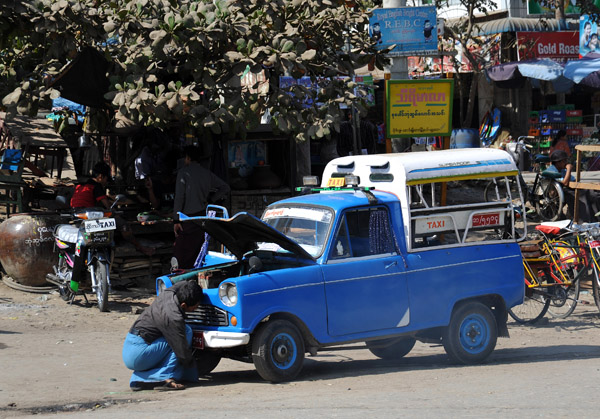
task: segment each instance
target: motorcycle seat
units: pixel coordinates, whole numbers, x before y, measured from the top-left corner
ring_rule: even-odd
[[[76,243],[78,238],[79,230],[78,226],[68,225],[59,225],[55,231],[55,236],[60,240],[64,242],[72,243]]]

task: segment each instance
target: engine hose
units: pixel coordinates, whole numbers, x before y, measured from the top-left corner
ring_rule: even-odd
[[[5,284],[11,288],[21,291],[35,293],[45,294],[51,292],[57,288],[53,286],[28,286],[20,284],[13,280],[10,276],[5,275],[1,278]]]

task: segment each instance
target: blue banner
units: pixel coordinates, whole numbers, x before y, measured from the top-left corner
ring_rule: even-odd
[[[395,48],[390,52],[389,56],[415,56],[438,55],[437,17],[435,6],[424,6],[420,7],[386,8],[374,9],[369,22],[369,34],[380,50],[395,44]]]

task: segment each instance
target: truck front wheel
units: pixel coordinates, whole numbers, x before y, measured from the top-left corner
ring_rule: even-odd
[[[299,373],[302,367],[305,351],[304,342],[298,329],[291,323],[285,320],[274,320],[261,325],[253,337],[252,348],[252,358],[257,371],[262,378],[268,381],[274,382],[289,381],[294,379]]]
[[[220,361],[222,357],[215,353],[205,350],[197,350],[194,354],[196,361],[196,365],[198,373],[198,376],[203,376],[210,373],[216,368]]]
[[[444,331],[442,338],[442,342],[446,352],[453,361],[465,364],[472,364],[479,363],[486,359],[495,348],[497,340],[497,326],[494,315],[488,307],[478,302],[471,302],[463,305],[456,309],[453,313],[449,325]]]

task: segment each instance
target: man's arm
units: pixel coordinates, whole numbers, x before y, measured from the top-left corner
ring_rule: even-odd
[[[571,182],[572,164],[567,164],[565,167],[566,172],[561,182],[564,186],[569,186],[570,180]]]
[[[212,202],[217,202],[226,197],[230,190],[229,185],[216,175],[210,171],[211,175],[210,181],[211,181],[210,187]]]

